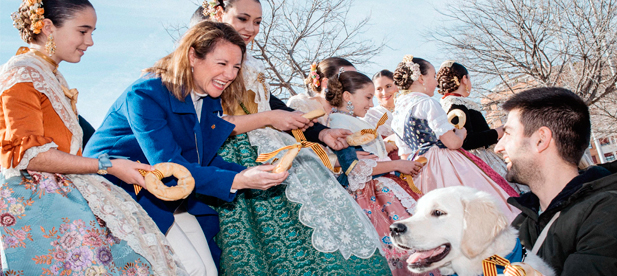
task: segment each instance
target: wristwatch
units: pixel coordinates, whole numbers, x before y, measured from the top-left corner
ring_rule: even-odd
[[[107,169],[111,167],[112,167],[112,163],[110,159],[110,156],[106,153],[105,153],[98,156],[98,169],[97,174],[101,175],[105,175],[109,173],[108,172]]]

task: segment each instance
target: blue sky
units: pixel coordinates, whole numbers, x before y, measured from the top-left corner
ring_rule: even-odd
[[[81,114],[96,127],[100,125],[108,109],[118,96],[134,81],[140,76],[141,70],[148,67],[174,49],[173,42],[165,27],[187,25],[191,15],[197,7],[197,2],[190,0],[91,0],[97,12],[97,29],[94,33],[94,46],[88,49],[81,62],[77,64],[61,63],[59,68],[72,88],[77,88],[80,92],[78,107]],[[448,0],[393,0],[384,5],[382,1],[356,0],[351,14],[357,13],[359,17],[371,15],[370,26],[364,36],[378,41],[385,38],[388,42],[388,47],[378,56],[373,59],[374,64],[362,67],[358,69],[370,76],[381,69],[393,69],[406,53],[425,58],[438,67],[441,62],[448,58],[440,50],[440,46],[425,39],[424,34],[431,27],[442,23],[444,18],[435,10],[445,4]],[[0,0],[0,64],[5,63],[20,46],[28,46],[20,39],[18,31],[12,26],[10,14],[18,8],[22,0]]]

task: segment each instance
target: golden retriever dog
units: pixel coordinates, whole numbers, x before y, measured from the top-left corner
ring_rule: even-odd
[[[493,198],[488,193],[467,187],[458,186],[433,190],[425,195],[418,201],[415,214],[411,217],[391,225],[391,239],[397,247],[413,252],[407,260],[409,270],[416,273],[423,273],[438,268],[443,275],[457,274],[461,276],[473,276],[482,275],[483,271],[482,261],[494,255],[505,257],[511,253],[517,245],[518,231],[508,225],[506,217],[498,208]],[[538,257],[532,254],[529,250],[523,263],[514,263],[525,269],[528,276],[539,275],[551,276],[555,273],[547,264]]]

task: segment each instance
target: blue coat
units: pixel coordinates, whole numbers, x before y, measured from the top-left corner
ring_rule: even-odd
[[[212,238],[219,232],[218,215],[214,210],[204,203],[196,199],[195,193],[232,202],[236,194],[230,192],[233,180],[237,173],[246,168],[233,163],[226,162],[216,153],[230,135],[235,126],[219,117],[222,113],[221,100],[208,97],[203,99],[201,122],[199,122],[190,95],[181,101],[174,97],[162,83],[161,78],[142,77],[130,86],[111,107],[101,126],[92,137],[84,150],[84,156],[96,158],[99,154],[106,153],[119,156],[127,157],[131,160],[149,164],[155,164],[163,162],[173,162],[185,166],[195,178],[195,191],[186,200],[186,208],[189,213],[196,216],[208,240],[216,264],[221,253]],[[133,187],[110,175],[109,180],[126,190],[146,211],[153,219],[163,233],[166,233],[174,221],[173,213],[182,201],[168,202],[161,200],[144,190],[136,196]],[[175,180],[168,180],[165,184],[169,186],[175,185]]]

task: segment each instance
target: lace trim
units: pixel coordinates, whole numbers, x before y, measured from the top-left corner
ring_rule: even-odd
[[[261,61],[256,59],[251,55],[247,53],[245,56],[245,60],[242,67],[244,81],[246,89],[255,92],[255,102],[258,106],[258,112],[261,112],[270,110],[269,99],[270,95],[268,83],[264,80],[260,80],[259,74],[265,74],[265,67]]]
[[[41,153],[46,152],[53,148],[58,148],[58,145],[53,142],[38,146],[32,147],[26,150],[19,164],[14,168],[1,168],[3,176],[8,179],[8,178],[18,176],[21,174],[21,170],[25,170],[28,166],[31,159],[32,159]]]
[[[466,107],[471,110],[475,110],[479,112],[483,112],[481,106],[477,103],[468,98],[453,96],[449,96],[445,98],[440,100],[440,103],[443,109],[447,112],[449,111],[452,105],[462,105]]]
[[[397,183],[391,179],[384,177],[377,178],[383,185],[388,187],[406,209],[409,214],[412,215],[414,214],[417,201],[406,191]]]
[[[26,83],[31,82],[36,90],[45,95],[49,99],[52,106],[61,119],[68,130],[72,133],[70,149],[70,154],[77,154],[82,146],[82,142],[83,132],[68,100],[64,94],[61,86],[69,87],[62,75],[58,71],[55,75],[49,67],[40,59],[31,53],[25,53],[11,58],[0,70],[0,93],[10,88],[18,83]]]
[[[358,160],[358,162],[351,172],[348,176],[349,188],[352,191],[356,191],[365,188],[365,184],[372,179],[373,170],[377,165],[377,161],[370,159],[361,159],[363,160]]]
[[[312,240],[313,247],[318,251],[328,253],[339,251],[346,260],[352,255],[365,259],[370,258],[378,248],[382,256],[384,253],[379,236],[368,218],[356,202],[338,182],[331,172],[323,165],[318,157],[309,149],[302,149],[294,161],[289,176],[283,183],[287,185],[285,193],[289,201],[300,204],[299,221],[304,225],[313,229]],[[249,139],[252,145],[258,147],[258,153],[270,152],[286,145],[290,145],[296,142],[292,136],[269,128],[255,130],[249,133]]]
[[[137,253],[149,261],[156,275],[188,275],[177,256],[173,252],[170,245],[154,222],[137,202],[121,188],[111,183],[101,176],[95,175],[83,175],[71,174],[66,176],[71,179],[84,198],[95,215],[104,221],[111,232],[114,236],[125,241]]]

